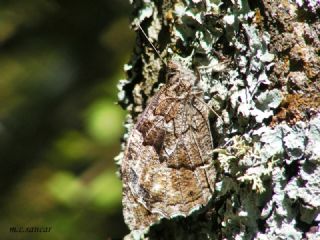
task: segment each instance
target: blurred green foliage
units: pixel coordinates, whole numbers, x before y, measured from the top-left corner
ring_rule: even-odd
[[[116,174],[117,169],[112,159],[120,152],[120,139],[123,133],[124,111],[116,104],[117,98],[116,82],[123,77],[123,64],[128,61],[133,47],[134,34],[129,29],[130,6],[127,0],[64,1],[60,0],[2,0],[0,5],[0,179],[1,196],[0,201],[0,239],[78,239],[111,239],[122,238],[128,231],[123,222],[121,203],[121,183]],[[10,227],[34,227],[52,227],[50,233],[10,233]]]

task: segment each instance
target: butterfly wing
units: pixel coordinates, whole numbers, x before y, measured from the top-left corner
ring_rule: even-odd
[[[211,134],[208,122],[208,112],[205,104],[188,94],[184,99],[168,97],[164,86],[154,98],[147,108],[134,128],[129,138],[121,170],[124,184],[123,191],[123,200],[125,220],[131,229],[142,229],[163,218],[170,218],[174,216],[186,216],[192,211],[206,204],[212,196],[215,172],[211,166],[212,146]]]

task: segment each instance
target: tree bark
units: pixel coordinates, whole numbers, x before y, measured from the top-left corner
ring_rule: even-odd
[[[213,161],[217,171],[215,195],[208,206],[186,218],[165,220],[151,227],[144,236],[129,235],[128,238],[165,239],[320,239],[320,93],[320,5],[318,1],[289,1],[285,0],[233,1],[188,0],[180,1],[169,0],[155,1],[141,0],[132,2],[133,10],[132,24],[135,29],[139,23],[164,59],[179,58],[187,66],[199,74],[200,85],[205,95],[205,101],[220,117],[223,121],[216,120],[210,121],[215,150]],[[130,111],[126,126],[129,131],[138,116],[145,108],[149,100],[165,81],[165,73],[163,64],[144,36],[137,30],[136,47],[131,61],[125,68],[128,78],[119,82],[119,101],[124,108]]]

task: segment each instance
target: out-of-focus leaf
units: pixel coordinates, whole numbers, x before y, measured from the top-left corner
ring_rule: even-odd
[[[98,100],[91,105],[87,111],[85,115],[86,115],[87,130],[91,137],[97,141],[103,144],[107,145],[113,143],[114,139],[119,139],[122,133],[123,129],[122,124],[124,115],[120,108],[113,103],[107,100]]]
[[[121,200],[121,182],[116,176],[114,172],[109,170],[104,172],[100,175],[98,176],[90,183],[89,188],[89,194],[94,205],[99,208],[102,208],[109,212],[114,212],[120,208],[121,206],[120,204]]]
[[[4,42],[14,35],[19,29],[24,26],[28,26],[40,23],[43,18],[48,16],[48,13],[54,13],[58,6],[55,1],[51,0],[38,0],[20,1],[16,1],[12,0],[5,3],[5,1],[1,1],[0,6],[0,43]]]
[[[1,74],[0,89],[0,114],[8,114],[16,108],[24,104],[35,101],[39,105],[43,104],[45,99],[54,97],[62,93],[68,86],[71,82],[72,78],[73,67],[67,56],[63,53],[58,51],[51,51],[48,46],[43,48],[38,47],[34,48],[26,49],[21,53],[18,52],[10,55],[0,54],[0,70]]]
[[[59,139],[55,144],[54,151],[59,153],[61,153],[57,155],[61,155],[63,161],[71,162],[78,161],[83,158],[87,156],[88,156],[91,151],[91,144],[90,140],[84,137],[83,135],[76,131],[71,131],[69,132],[68,132]],[[55,159],[55,161],[59,162],[60,160],[59,159]]]
[[[49,190],[54,197],[59,201],[64,204],[71,206],[75,206],[77,202],[81,202],[85,193],[85,189],[79,180],[74,176],[70,173],[66,172],[58,172],[49,180],[48,184]]]

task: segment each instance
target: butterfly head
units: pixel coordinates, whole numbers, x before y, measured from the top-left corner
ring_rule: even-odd
[[[169,84],[177,93],[177,94],[181,93],[182,94],[190,91],[193,85],[194,86],[195,84],[197,79],[192,71],[184,66],[180,62],[172,60],[169,60],[167,64],[167,84]]]

